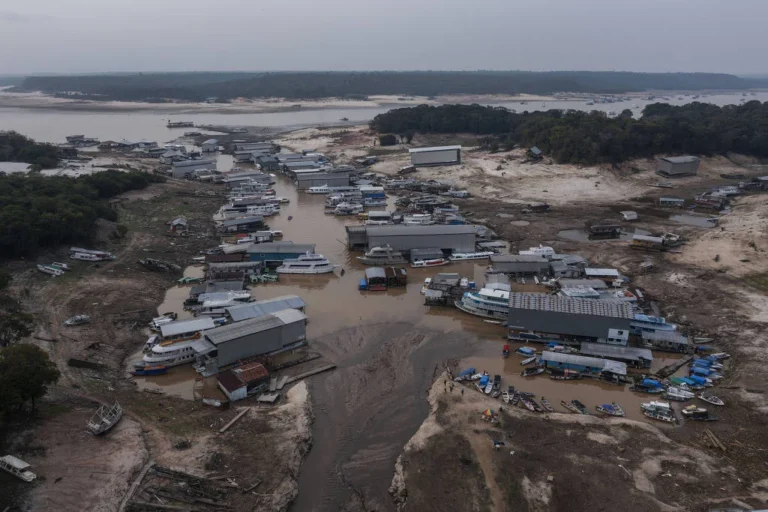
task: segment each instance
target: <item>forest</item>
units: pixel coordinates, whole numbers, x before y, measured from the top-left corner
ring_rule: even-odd
[[[59,148],[51,144],[39,143],[16,132],[11,131],[7,132],[0,131],[0,162],[22,162],[31,164],[38,169],[55,168],[60,160],[61,154]]]
[[[115,170],[110,170],[77,178],[63,177],[47,177],[32,173],[27,175],[13,174],[8,176],[0,174],[0,260],[13,257],[32,256],[40,249],[66,243],[87,242],[95,233],[95,221],[99,218],[115,221],[118,217],[106,200],[124,192],[144,188],[154,182],[163,181],[162,177],[139,171],[124,172]]]
[[[639,157],[649,157],[659,154],[683,154],[708,155],[734,152],[757,157],[768,157],[768,102],[751,101],[742,105],[719,106],[698,102],[680,106],[659,103],[648,105],[639,119],[633,118],[631,111],[625,110],[616,117],[609,117],[603,112],[559,111],[513,113],[505,108],[474,105],[419,106],[391,110],[374,118],[369,125],[381,133],[404,135],[410,133],[467,133],[485,136],[480,140],[483,146],[492,150],[537,146],[557,162],[580,164],[615,163]]]
[[[445,94],[549,94],[560,91],[573,92],[612,93],[653,90],[745,89],[768,85],[768,80],[744,78],[726,74],[704,73],[650,73],[563,71],[547,72],[503,71],[443,72],[422,71],[402,72],[381,71],[377,72],[285,72],[263,73],[207,72],[185,73],[146,73],[75,76],[35,76],[26,78],[16,91],[35,91],[105,101],[159,101],[178,100],[198,102],[214,97],[221,101],[243,98],[281,97],[295,100],[334,97],[356,99],[372,95],[397,95],[434,96]]]

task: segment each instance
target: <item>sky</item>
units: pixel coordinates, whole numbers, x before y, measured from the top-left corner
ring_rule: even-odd
[[[165,71],[222,70],[245,71],[293,70],[607,70],[657,72],[686,72],[765,73],[768,69],[764,59],[768,43],[768,0],[501,0],[27,0],[19,2],[0,1],[0,74],[86,73],[116,71]]]

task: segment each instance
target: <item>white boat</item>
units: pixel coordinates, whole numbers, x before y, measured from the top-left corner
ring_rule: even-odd
[[[119,403],[117,402],[111,405],[102,405],[94,414],[87,424],[87,427],[90,432],[95,435],[100,435],[105,433],[113,427],[119,421],[123,414],[123,410]]]
[[[270,233],[273,238],[282,238],[283,236],[283,232],[280,230],[270,230]]]
[[[5,471],[28,483],[36,479],[36,476],[33,472],[29,471],[30,465],[22,460],[11,455],[0,457],[0,469]]]
[[[451,262],[447,259],[443,258],[438,258],[434,259],[416,260],[409,265],[413,268],[426,268],[431,267],[442,266]]]
[[[713,405],[720,406],[724,406],[725,404],[723,400],[713,395],[709,395],[709,396],[703,394],[703,393],[699,395],[698,394],[698,398],[704,401]]]
[[[90,317],[87,315],[76,315],[64,321],[65,326],[75,326],[84,324],[90,322]]]
[[[275,200],[276,201],[281,204],[285,204],[290,203],[290,199],[286,197],[284,197],[280,196],[282,197],[276,197]]]
[[[393,250],[391,246],[387,245],[388,246],[381,246],[373,247],[362,256],[358,256],[357,258],[361,263],[369,265],[385,266],[394,265],[406,264],[407,260],[403,256],[401,252]]]
[[[431,214],[413,214],[411,215],[405,215],[403,218],[403,225],[429,225],[436,224]]]
[[[694,393],[688,390],[681,387],[675,387],[671,386],[667,388],[667,393],[671,393],[676,395],[683,396],[687,399],[693,398],[695,395]]]
[[[537,356],[533,356],[525,359],[520,362],[521,365],[527,365],[532,363],[537,360]]]
[[[681,393],[668,389],[663,396],[668,400],[684,402],[689,400],[693,397],[685,393]]]
[[[486,252],[463,253],[455,253],[448,257],[451,261],[474,260],[482,259],[486,259],[495,254],[497,254],[491,251],[484,251]]]
[[[307,252],[306,254],[302,255],[295,259],[288,259],[284,260],[282,265],[275,270],[280,274],[320,274],[333,272],[339,265],[333,265],[321,254]]]
[[[64,272],[50,266],[38,264],[37,267],[40,272],[56,277],[63,275]]]
[[[431,277],[426,277],[428,278],[425,278],[423,286],[420,293],[423,295],[425,295],[430,285],[432,280]]]
[[[326,185],[310,187],[305,191],[309,194],[320,194],[325,195],[331,192],[331,191],[330,187],[326,184]]]
[[[142,352],[147,353],[151,352],[152,348],[157,345],[160,341],[161,339],[159,335],[152,335],[146,340],[144,348]]]
[[[509,313],[509,292],[502,290],[498,290],[486,288],[480,289],[482,290],[465,292],[461,299],[455,301],[455,306],[459,309],[470,314],[486,318],[507,320]]]
[[[96,255],[87,253],[74,252],[69,255],[69,258],[72,259],[86,261],[100,261],[103,259]]]
[[[490,378],[487,384],[484,389],[485,394],[490,394],[493,390],[493,380],[491,379]]]
[[[70,270],[70,268],[66,263],[60,262],[55,262],[55,261],[49,266],[52,266],[58,269],[66,271]]]
[[[505,403],[509,403],[511,399],[511,397],[508,391],[504,391],[502,394],[502,399],[504,402]]]
[[[673,410],[668,402],[654,401],[641,404],[641,410],[645,416],[654,419],[671,423],[675,423],[677,421]]]
[[[276,205],[266,204],[268,205],[249,206],[246,210],[246,215],[251,215],[272,216],[277,215],[280,211],[280,207]]]
[[[363,197],[363,204],[365,207],[369,207],[386,206],[388,201],[384,198],[379,198]]]
[[[197,338],[166,344],[159,344],[154,346],[149,353],[145,354],[142,359],[146,363],[152,365],[157,365],[159,364],[170,367],[193,362],[197,352],[191,347],[197,342]]]
[[[339,216],[356,215],[364,211],[363,205],[354,203],[348,203],[344,202],[338,204],[333,211],[333,214]]]

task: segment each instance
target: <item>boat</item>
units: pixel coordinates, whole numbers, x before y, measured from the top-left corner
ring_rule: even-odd
[[[641,385],[634,385],[630,386],[629,390],[635,392],[650,394],[660,394],[664,392],[664,389],[661,387],[653,387]]]
[[[487,259],[491,256],[497,254],[489,250],[484,252],[464,253],[455,253],[448,257],[452,261],[476,260],[481,259]]]
[[[276,201],[280,204],[285,204],[290,203],[290,199],[286,197],[280,196],[281,197],[276,197],[275,200]]]
[[[349,121],[349,118],[345,117],[341,117],[343,118],[340,118],[340,121],[346,122]]]
[[[333,265],[321,254],[307,252],[307,253],[294,259],[287,259],[283,260],[283,264],[276,269],[277,274],[321,274],[333,272],[339,265]]]
[[[87,315],[76,315],[64,321],[64,325],[69,326],[76,326],[84,324],[90,322],[90,317]]]
[[[571,400],[571,402],[581,414],[589,415],[587,414],[589,414],[587,409],[585,405],[578,400],[574,399],[575,400]]]
[[[70,270],[70,268],[68,264],[54,261],[49,266],[56,268],[60,270],[66,271]]]
[[[509,354],[509,345],[507,344],[505,344],[502,349],[502,355],[504,359],[508,358]]]
[[[493,390],[494,385],[494,381],[490,379],[488,379],[488,381],[484,389],[485,394],[491,395],[490,394]]]
[[[579,372],[571,370],[565,370],[560,373],[556,373],[550,372],[550,379],[555,380],[576,380],[581,378],[583,376]]]
[[[454,301],[455,306],[459,309],[467,313],[485,318],[507,320],[509,313],[509,292],[503,290],[499,290],[487,288],[483,288],[478,291],[469,291],[464,293],[460,299]]]
[[[504,391],[502,394],[502,399],[504,402],[505,403],[509,403],[511,399],[510,393],[508,391]]]
[[[536,408],[533,402],[527,397],[525,397],[521,396],[521,400],[522,404],[530,411],[534,413]]]
[[[695,405],[691,405],[682,409],[682,413],[685,419],[689,420],[698,421],[713,421],[717,420],[717,417],[710,414],[706,408],[699,407]]]
[[[406,264],[407,260],[403,256],[401,252],[393,250],[390,245],[382,246],[373,247],[362,256],[356,257],[361,263],[369,265],[386,266]]]
[[[149,337],[145,343],[145,345],[142,352],[146,353],[151,352],[152,348],[159,343],[161,339],[159,335],[154,334]]]
[[[501,391],[497,390],[493,390],[491,394],[491,398],[496,399],[501,395]]]
[[[688,399],[695,397],[695,393],[689,390],[682,387],[677,387],[671,386],[667,388],[667,392],[682,396]]]
[[[143,356],[142,360],[149,365],[164,365],[170,367],[193,362],[197,354],[192,347],[196,343],[200,335],[196,333],[197,335],[181,341],[166,343],[161,343],[152,347],[151,351]]]
[[[663,397],[668,400],[684,402],[690,400],[691,396],[683,393],[679,393],[668,389],[664,394],[663,392]]]
[[[431,214],[413,214],[411,215],[405,215],[403,218],[403,225],[429,225],[436,224]]]
[[[525,357],[530,357],[535,355],[535,350],[531,348],[527,347],[519,347],[516,351],[516,353]]]
[[[621,406],[615,402],[610,403],[612,404],[604,404],[596,406],[597,411],[610,416],[622,417],[625,416],[625,412]]]
[[[730,354],[724,352],[720,352],[718,353],[714,353],[710,355],[712,357],[718,360],[722,360],[727,359],[731,357]]]
[[[330,187],[327,184],[325,185],[310,187],[305,191],[309,194],[322,194],[324,195],[330,193],[331,191]]]
[[[270,230],[269,232],[273,239],[278,238],[282,238],[283,236],[283,232],[280,230]]]
[[[113,428],[123,415],[123,410],[119,403],[116,401],[111,405],[105,404],[98,409],[87,423],[87,428],[93,435],[101,435]]]
[[[696,396],[703,401],[704,401],[713,405],[720,406],[724,406],[725,404],[723,400],[713,395],[705,395],[702,393]]]
[[[528,368],[521,372],[521,376],[526,377],[530,377],[538,375],[544,372],[544,368],[540,367],[536,367],[532,368]]]
[[[571,403],[567,402],[563,400],[559,403],[568,410],[572,412],[577,414],[581,414],[581,412],[576,406]]]
[[[510,399],[510,404],[513,405],[513,406],[518,404],[520,400],[520,396],[518,392],[514,392]]]
[[[534,362],[536,360],[537,356],[532,356],[521,361],[520,364],[524,366]]]
[[[425,278],[423,286],[420,293],[423,295],[425,295],[426,294],[428,289],[429,289],[429,284],[430,286],[432,280],[431,277],[426,277],[428,278]]]
[[[29,471],[31,465],[22,460],[11,455],[0,457],[0,469],[1,469],[22,480],[29,483],[35,480],[36,476],[33,472]]]
[[[644,415],[649,418],[670,423],[676,423],[676,418],[673,410],[668,402],[653,401],[651,402],[641,404],[641,409]]]
[[[164,365],[153,365],[147,364],[142,361],[135,364],[134,369],[130,373],[135,376],[144,376],[161,375],[167,372],[168,367]]]
[[[413,268],[425,268],[441,266],[448,264],[450,261],[444,258],[435,258],[437,259],[416,260],[412,261],[410,265]]]
[[[554,412],[554,409],[550,402],[544,397],[541,397],[540,401],[545,410],[549,412]]]
[[[500,389],[501,381],[501,376],[497,374],[495,376],[494,374],[493,384],[493,388],[494,390],[498,390]]]
[[[64,272],[51,266],[47,265],[37,264],[37,268],[40,272],[56,277],[60,276],[64,274]]]
[[[457,382],[468,380],[472,379],[472,378],[475,373],[475,368],[469,368],[459,373],[453,380]]]

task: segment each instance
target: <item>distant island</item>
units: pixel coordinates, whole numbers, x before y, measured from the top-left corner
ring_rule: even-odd
[[[371,95],[393,95],[430,97],[442,95],[514,95],[521,94],[546,95],[561,92],[607,94],[661,90],[739,90],[768,87],[768,79],[711,73],[655,73],[564,71],[540,72],[516,71],[488,71],[456,72],[414,71],[404,72],[379,71],[373,72],[220,72],[156,73],[133,73],[69,76],[30,76],[10,90],[16,92],[38,91],[52,95],[89,100],[147,102],[159,103],[176,101],[199,102],[209,101],[226,102],[240,98],[284,98],[292,100],[329,98],[364,99]]]

